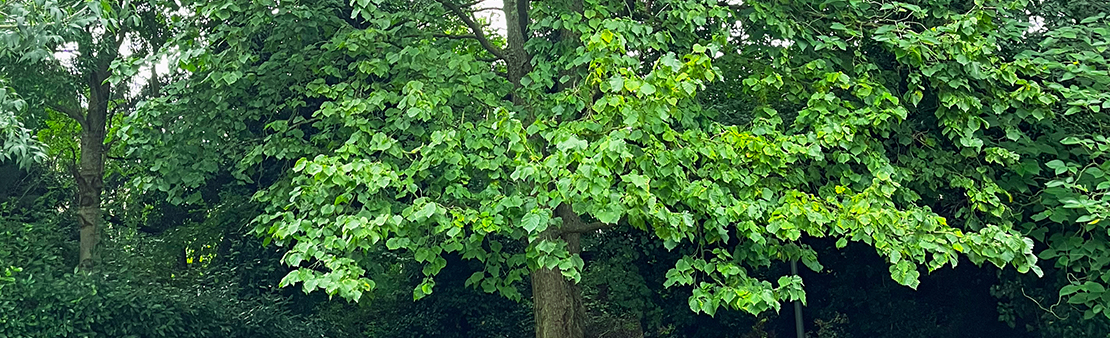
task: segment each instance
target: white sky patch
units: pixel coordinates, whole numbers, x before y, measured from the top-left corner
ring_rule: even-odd
[[[484,19],[490,24],[490,28],[500,35],[504,36],[507,31],[505,18],[503,9],[504,5],[502,0],[485,0],[476,5],[474,9],[478,11],[474,14],[480,19]]]

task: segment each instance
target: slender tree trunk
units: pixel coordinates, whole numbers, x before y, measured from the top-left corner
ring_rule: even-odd
[[[104,145],[110,93],[109,85],[102,83],[107,77],[106,66],[89,75],[90,92],[87,112],[81,122],[82,130],[80,137],[81,151],[76,178],[77,188],[77,218],[80,236],[79,251],[79,267],[84,270],[92,268],[96,259],[96,247],[99,242],[99,226],[102,214],[101,205],[105,158],[105,149]]]

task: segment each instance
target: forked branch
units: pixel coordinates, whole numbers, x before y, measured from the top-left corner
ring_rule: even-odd
[[[489,52],[500,59],[506,59],[505,55],[503,51],[492,44],[485,35],[481,27],[474,19],[471,13],[464,11],[457,5],[451,2],[451,0],[438,0],[442,5],[449,10],[462,21],[470,29],[473,34],[473,37]]]

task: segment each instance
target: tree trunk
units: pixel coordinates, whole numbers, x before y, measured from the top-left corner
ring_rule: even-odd
[[[106,130],[108,103],[110,89],[108,84],[103,83],[107,77],[106,72],[107,66],[102,70],[95,71],[89,76],[90,92],[87,112],[81,122],[82,130],[80,140],[81,151],[76,178],[77,188],[77,218],[80,236],[79,251],[79,266],[83,271],[92,268],[97,257],[95,248],[99,242],[99,225],[101,221],[101,195],[103,188],[103,182],[105,158],[105,149],[104,145]]]
[[[536,338],[584,338],[585,310],[579,286],[564,277],[558,267],[552,269],[542,268],[532,274],[532,284]],[[527,27],[530,22],[529,14],[530,6],[529,0],[503,0],[503,9],[506,19],[506,31],[507,49],[504,53],[507,67],[508,79],[513,85],[512,99],[513,103],[528,110],[521,88],[521,79],[531,71],[531,57],[524,48],[529,36]],[[568,243],[568,249],[572,255],[580,254],[580,232],[564,232],[559,229],[550,228],[541,235],[541,239],[562,239]],[[583,226],[581,220],[568,205],[561,205],[555,211],[563,220],[564,224],[577,229]],[[533,114],[527,114],[526,123],[531,123],[534,118]]]
[[[532,282],[536,338],[584,338],[585,314],[583,300],[579,286],[565,278],[558,268],[550,269],[542,268],[532,274]],[[563,234],[563,239],[567,241],[570,247],[578,249],[579,234]],[[575,249],[572,253],[580,251]]]
[[[103,186],[103,173],[104,169],[103,152],[104,131],[102,124],[100,132],[95,130],[83,131],[81,137],[81,153],[78,172],[76,179],[78,200],[77,215],[80,232],[80,265],[84,270],[93,266],[95,248],[99,241],[99,231],[98,226],[101,216],[101,194]]]
[[[558,267],[551,269],[542,268],[532,274],[532,281],[536,338],[584,338],[585,319],[585,309],[580,287],[563,276]],[[541,237],[547,239],[560,238],[566,242],[568,250],[572,255],[580,254],[581,250],[580,239],[581,234],[576,232],[565,232],[559,233],[560,229],[553,228],[546,231]],[[567,205],[561,205],[556,210],[556,214],[563,219],[564,228],[578,229],[584,226],[576,213]]]

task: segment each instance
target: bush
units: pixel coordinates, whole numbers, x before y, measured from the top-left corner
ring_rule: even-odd
[[[0,221],[0,264],[22,266],[22,271],[9,268],[3,274],[3,288],[0,292],[0,337],[264,337],[333,337],[341,335],[316,319],[290,313],[287,301],[272,293],[240,298],[240,288],[233,284],[211,287],[186,286],[176,287],[139,278],[123,270],[119,272],[90,274],[74,272],[66,254],[72,252],[72,240],[61,234],[69,233],[55,222],[23,223]]]

